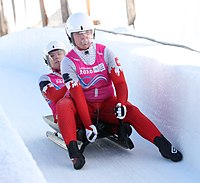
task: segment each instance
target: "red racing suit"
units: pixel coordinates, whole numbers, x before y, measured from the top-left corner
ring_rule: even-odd
[[[96,120],[96,111],[99,110],[99,120],[115,125],[119,125],[119,122],[115,115],[114,110],[117,103],[121,103],[127,107],[127,114],[123,121],[127,122],[134,127],[137,132],[144,138],[153,143],[154,138],[161,135],[160,131],[157,128],[144,114],[142,114],[138,108],[127,101],[128,95],[128,90],[124,75],[119,60],[110,49],[102,45],[93,43],[88,50],[81,51],[74,47],[66,56],[62,62],[61,68],[61,72],[67,87],[70,93],[70,97],[66,97],[60,100],[57,105],[58,117],[58,124],[66,144],[68,145],[70,141],[77,140],[76,133],[76,129],[82,125],[83,127],[88,128]]]
[[[56,106],[57,102],[62,98],[63,98],[67,91],[67,89],[64,83],[64,81],[60,73],[56,72],[51,72],[53,73],[42,75],[39,79],[39,84],[40,90],[42,94],[52,111],[53,117],[54,115],[54,119],[55,123],[57,121],[56,116],[57,115]]]

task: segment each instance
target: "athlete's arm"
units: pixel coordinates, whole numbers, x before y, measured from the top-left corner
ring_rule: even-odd
[[[76,74],[76,69],[72,61],[67,58],[65,58],[62,62],[61,71],[64,81],[69,91],[71,96],[73,99],[80,118],[82,121],[85,127],[86,128],[88,129],[91,124],[92,126],[92,124],[91,120],[87,103],[81,86],[79,82],[78,78]]]
[[[54,86],[49,80],[48,76],[45,76],[45,75],[41,77],[39,83],[40,89],[43,95],[49,99],[50,100],[56,103],[59,100],[64,96],[67,91],[67,90],[66,86],[62,87],[61,89],[57,90]]]
[[[119,103],[126,104],[128,97],[128,90],[126,82],[123,71],[121,67],[121,65],[118,59],[110,49],[106,48],[105,49],[104,53],[105,57],[106,58],[104,58],[108,66],[108,69],[110,76],[115,88],[116,94]]]

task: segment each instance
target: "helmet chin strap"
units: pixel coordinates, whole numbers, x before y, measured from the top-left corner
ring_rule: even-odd
[[[48,55],[50,54],[46,55],[46,60],[45,61],[48,66],[52,69],[50,62],[50,59],[52,59],[50,55]]]
[[[46,62],[49,67],[53,72],[57,72],[60,73],[60,70],[56,69],[53,69],[50,62],[50,58],[51,60],[52,58],[49,54],[47,55],[46,56]]]

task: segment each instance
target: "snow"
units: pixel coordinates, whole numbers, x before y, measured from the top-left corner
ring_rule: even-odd
[[[16,131],[12,126],[7,118],[3,112],[1,108],[0,110],[0,130],[1,128],[0,141],[1,148],[0,155],[1,153],[0,160],[1,161],[0,168],[0,182],[14,182],[25,183],[27,182],[36,183],[38,179],[41,183],[46,182],[44,177],[42,173],[36,164],[27,148],[17,132]]]
[[[176,183],[199,182],[200,161],[199,157],[200,151],[199,143],[200,135],[199,115],[200,71],[200,54],[181,48],[166,46],[145,40],[131,37],[116,35],[98,31],[96,33],[96,42],[105,44],[118,54],[124,70],[129,89],[129,100],[141,109],[141,111],[151,119],[174,145],[183,152],[184,158],[182,162],[174,163],[162,158],[155,146],[141,138],[134,130],[132,137],[135,147],[132,151],[122,149],[105,140],[99,140],[94,144],[89,145],[85,152],[87,164],[79,171],[74,170],[68,157],[68,153],[55,145],[46,138],[45,134],[47,130],[51,130],[48,126],[42,119],[42,116],[50,114],[50,110],[40,93],[38,85],[38,79],[42,74],[50,72],[42,58],[42,50],[44,45],[51,40],[59,40],[64,41],[69,49],[71,48],[66,37],[63,26],[59,28],[48,28],[28,29],[20,32],[16,32],[0,38],[1,59],[0,64],[1,69],[0,76],[1,87],[0,94],[0,104],[1,108],[0,113],[0,155],[1,159],[0,172],[0,182],[60,182],[89,182],[114,182],[119,183],[123,182],[130,183],[134,182],[147,183],[166,183],[171,182]]]
[[[166,40],[169,42],[183,44],[194,48],[195,49],[200,50],[199,37],[198,35],[200,31],[200,27],[198,23],[199,22],[200,12],[197,10],[200,4],[200,1],[196,0],[191,0],[190,2],[187,0],[170,0],[166,1],[154,0],[148,1],[150,0],[135,0],[136,16],[135,27],[139,33],[152,38],[160,40]]]

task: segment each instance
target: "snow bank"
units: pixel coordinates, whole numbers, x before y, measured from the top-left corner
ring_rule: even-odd
[[[1,108],[0,109],[0,132],[1,130],[0,137],[0,170],[0,182],[4,182],[9,183],[13,182],[18,183],[28,183],[26,182],[33,183],[42,183],[46,182],[41,172],[23,142],[16,131],[15,130],[11,125]]]
[[[200,148],[198,147],[200,136],[200,127],[199,123],[200,119],[199,109],[200,99],[200,54],[195,52],[180,48],[160,45],[149,46],[146,43],[146,47],[140,47],[130,50],[130,56],[128,62],[132,63],[125,69],[131,79],[132,80],[128,80],[128,85],[130,89],[129,95],[133,98],[130,99],[135,102],[156,124],[160,129],[183,153],[184,157],[184,161],[198,170],[200,170],[199,166],[200,162],[199,156],[200,152]],[[131,67],[132,73],[128,72]]]
[[[165,136],[179,149],[183,152],[184,160],[187,164],[195,169],[200,170],[200,158],[199,160],[200,148],[198,147],[200,136],[200,124],[199,126],[200,117],[199,113],[200,109],[199,105],[200,101],[200,53],[192,51],[179,47],[162,45],[154,42],[127,36],[119,36],[109,34],[109,37],[106,33],[101,35],[101,39],[106,41],[102,41],[113,50],[121,50],[116,52],[123,67],[127,81],[129,90],[129,100],[134,104],[139,107],[142,112],[150,118],[158,127]],[[99,36],[97,31],[97,40]]]

